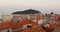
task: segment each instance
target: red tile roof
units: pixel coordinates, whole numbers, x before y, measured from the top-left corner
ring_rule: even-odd
[[[31,24],[33,25],[35,24],[31,22],[31,23],[30,22],[30,20],[23,20],[21,23],[17,22],[4,22],[0,23],[0,29],[12,28],[13,29],[19,28],[23,25],[28,24],[30,23]]]
[[[18,22],[14,23],[13,22],[12,29],[20,28],[22,25]]]
[[[13,29],[21,27],[21,23],[20,25],[17,21],[16,23],[10,22],[2,22],[4,23],[0,23],[0,29],[12,28]]]
[[[2,22],[4,23],[0,23],[0,29],[4,29],[12,27],[10,25],[12,24],[9,22]]]

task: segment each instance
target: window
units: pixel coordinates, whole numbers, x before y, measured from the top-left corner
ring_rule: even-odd
[[[9,32],[9,30],[6,31]]]
[[[27,28],[31,28],[33,26],[27,25]]]
[[[58,18],[59,19],[60,21],[60,18]]]

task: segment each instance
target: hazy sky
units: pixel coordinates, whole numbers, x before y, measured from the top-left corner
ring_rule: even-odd
[[[5,14],[3,15],[10,14],[13,12],[18,11],[22,11],[26,9],[35,9],[41,11],[43,13],[50,13],[52,11],[55,13],[59,13],[60,15],[60,0],[0,0],[0,19],[3,14]]]

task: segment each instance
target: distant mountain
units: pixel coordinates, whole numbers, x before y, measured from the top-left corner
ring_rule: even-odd
[[[23,11],[18,11],[11,14],[32,14],[41,13],[41,12],[36,10],[30,9]]]

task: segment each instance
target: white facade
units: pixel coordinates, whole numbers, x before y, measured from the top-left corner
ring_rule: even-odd
[[[27,15],[23,14],[25,15],[21,14],[22,15],[18,14],[13,14],[9,15],[4,15],[3,18],[3,22],[12,21],[20,21],[24,20],[29,19],[35,22],[36,22],[36,15],[40,15],[42,14],[25,14]],[[42,16],[40,16],[40,17],[41,17]]]
[[[43,24],[44,23],[43,19],[39,20],[38,19],[38,24]]]
[[[12,19],[13,15],[4,15],[3,18],[3,22],[10,21]]]

